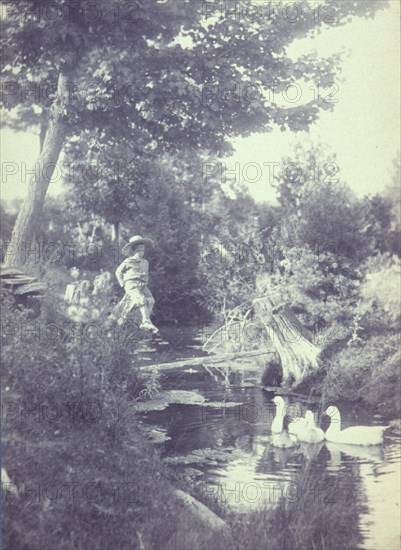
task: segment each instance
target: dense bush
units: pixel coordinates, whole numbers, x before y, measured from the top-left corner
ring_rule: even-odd
[[[332,399],[345,398],[351,401],[361,401],[382,413],[391,416],[401,415],[401,408],[399,398],[401,386],[400,359],[400,338],[399,334],[401,305],[400,284],[401,271],[399,258],[385,254],[368,259],[364,266],[365,277],[361,284],[356,318],[357,322],[353,326],[353,337],[336,349],[329,359],[328,373],[324,386],[326,394]]]
[[[201,257],[198,269],[199,288],[196,297],[205,309],[216,315],[231,309],[246,301],[250,302],[255,293],[255,283],[258,273],[263,272],[268,269],[262,229],[263,220],[260,211],[250,197],[240,194],[234,199],[230,199],[222,193],[216,193],[208,206],[208,215],[210,222],[202,238]]]
[[[401,324],[401,297],[400,292],[401,270],[401,262],[400,258],[388,254],[380,255],[368,259],[365,266],[366,275],[360,291],[361,301],[359,309],[365,320],[370,326],[374,326],[382,328],[398,328]]]
[[[40,317],[33,318],[30,310],[14,307],[13,296],[6,292],[2,293],[4,376],[3,380],[11,391],[24,396],[29,395],[34,381],[37,397],[62,389],[72,398],[101,399],[103,394],[108,394],[109,390],[116,391],[138,375],[130,367],[133,358],[129,354],[135,347],[135,337],[130,330],[115,332],[109,330],[101,318],[97,323],[88,324],[72,322],[65,314],[60,296],[50,289],[42,302]]]
[[[399,396],[401,383],[400,362],[400,335],[388,333],[370,337],[357,345],[347,346],[333,356],[328,367],[327,377],[324,383],[324,391],[327,399],[346,399],[350,401],[359,401],[369,405],[387,416],[395,417],[401,413]]]
[[[302,322],[307,325],[312,325],[314,320],[320,318],[325,320],[326,325],[331,325],[335,322],[346,325],[351,320],[358,301],[359,274],[352,268],[348,259],[332,252],[326,252],[318,255],[306,245],[302,246],[283,248],[283,258],[279,263],[274,273],[260,275],[257,282],[258,294],[271,296],[274,302],[278,304],[285,303],[290,304],[294,311],[301,315]]]
[[[11,294],[4,292],[2,296],[2,338],[3,464],[15,488],[6,493],[3,509],[7,548],[28,548],[34,550],[44,548],[140,548],[144,542],[148,548],[158,547],[159,541],[170,538],[174,531],[173,505],[165,505],[174,499],[167,475],[154,449],[150,447],[136,415],[135,399],[146,386],[146,380],[141,378],[130,353],[136,345],[132,331],[123,331],[120,340],[116,332],[110,337],[97,326],[74,325],[62,314],[57,296],[47,296],[40,315],[33,318],[30,311],[16,308]]]

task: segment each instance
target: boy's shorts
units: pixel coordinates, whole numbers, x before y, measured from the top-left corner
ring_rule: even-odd
[[[152,307],[154,303],[154,299],[149,289],[145,285],[141,286],[138,282],[134,281],[127,281],[124,286],[124,291],[129,297],[131,301],[131,307],[141,307],[145,306]]]

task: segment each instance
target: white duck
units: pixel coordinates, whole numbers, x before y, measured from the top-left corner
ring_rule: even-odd
[[[321,429],[316,426],[313,412],[311,410],[307,410],[305,414],[306,427],[299,431],[297,435],[299,441],[312,444],[322,442],[325,438],[325,434],[322,429]]]
[[[277,433],[273,434],[272,437],[271,442],[274,447],[278,447],[283,449],[286,448],[291,448],[297,445],[297,442],[296,437],[288,433],[287,430],[283,430],[282,432],[277,434]]]
[[[276,396],[273,400],[276,406],[276,414],[271,426],[272,433],[281,433],[283,429],[283,420],[284,420],[286,404],[282,396]],[[288,428],[288,432],[293,435],[297,435],[299,431],[305,428],[307,424],[306,419],[302,417],[298,417],[297,419],[289,423]]]
[[[306,429],[307,427],[307,422],[306,417],[298,417],[297,419],[293,421],[288,425],[288,429],[289,433],[290,433],[297,436],[298,438],[299,433]]]
[[[272,435],[271,442],[273,446],[281,448],[289,448],[293,447],[297,444],[297,440],[294,436],[289,434],[287,429],[284,429],[284,419],[285,403],[284,399],[280,396],[276,396],[273,400],[276,406],[276,414],[271,427]]]
[[[363,445],[367,446],[372,445],[379,445],[383,443],[384,431],[391,426],[357,426],[346,428],[345,430],[341,430],[341,416],[338,408],[334,406],[331,406],[326,409],[325,413],[330,417],[330,424],[325,434],[326,440],[328,441],[353,445]]]
[[[273,402],[276,407],[276,412],[271,426],[271,430],[273,434],[280,434],[283,429],[284,411],[285,407],[285,403],[284,399],[280,396],[274,396]]]

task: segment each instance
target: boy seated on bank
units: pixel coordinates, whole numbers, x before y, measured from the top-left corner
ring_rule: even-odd
[[[122,249],[122,253],[127,257],[116,270],[116,276],[119,283],[123,288],[130,301],[130,311],[138,307],[141,314],[142,320],[140,328],[156,333],[159,332],[157,328],[152,322],[150,318],[155,301],[150,291],[147,286],[149,267],[148,261],[144,258],[145,250],[145,246],[153,246],[153,240],[139,236],[134,236],[129,241]]]

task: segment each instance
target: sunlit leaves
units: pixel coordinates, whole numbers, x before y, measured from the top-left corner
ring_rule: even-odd
[[[2,38],[6,79],[14,80],[19,90],[2,95],[5,108],[12,108],[19,103],[35,103],[47,109],[54,97],[41,91],[56,81],[60,70],[70,73],[73,89],[69,96],[68,114],[71,134],[85,128],[106,128],[114,135],[128,136],[133,126],[142,128],[149,141],[160,150],[179,150],[186,146],[217,151],[228,137],[268,129],[273,125],[294,131],[305,130],[317,117],[320,109],[327,108],[326,104],[277,107],[274,102],[241,100],[233,102],[223,89],[249,82],[262,91],[274,82],[283,83],[302,78],[314,83],[329,78],[337,61],[333,58],[324,60],[311,56],[296,61],[286,57],[286,47],[295,39],[323,26],[324,20],[304,15],[294,23],[279,15],[261,17],[253,2],[239,2],[240,16],[231,17],[229,13],[214,14],[217,5],[207,7],[201,0],[153,2],[136,1],[111,3],[107,0],[91,3],[57,0],[53,2],[21,0],[8,5]],[[350,15],[373,14],[384,2],[342,2],[336,24],[341,24]],[[24,93],[28,80],[37,83],[37,93]],[[13,125],[24,129],[26,120],[17,117]],[[205,87],[215,84],[217,88],[204,95]]]

